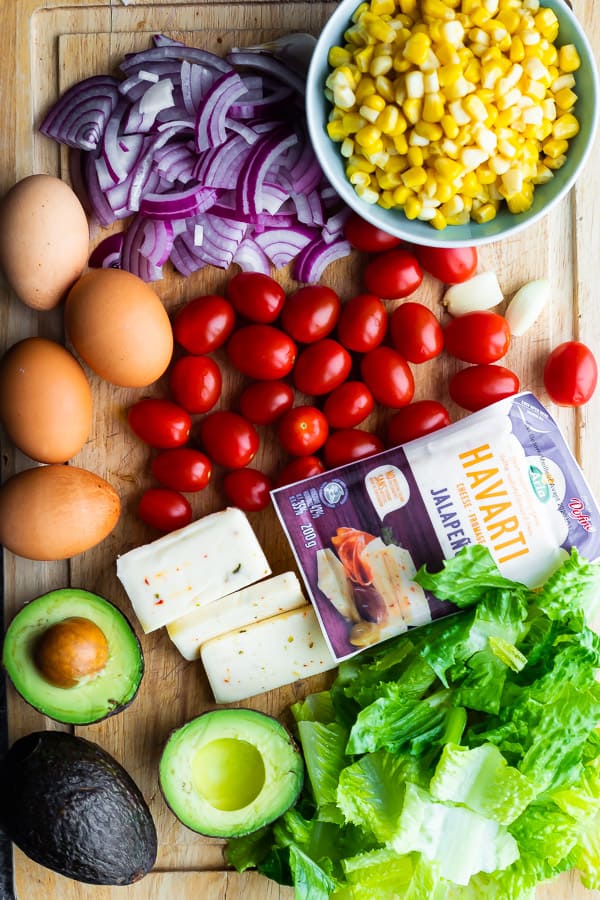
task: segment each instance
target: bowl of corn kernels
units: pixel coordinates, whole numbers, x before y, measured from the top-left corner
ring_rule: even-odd
[[[582,27],[564,0],[365,0],[342,0],[321,32],[309,68],[306,93],[308,127],[314,149],[327,178],[347,204],[370,223],[398,237],[423,245],[459,246],[489,243],[512,235],[540,219],[570,190],[586,163],[598,125],[600,88],[593,54]]]

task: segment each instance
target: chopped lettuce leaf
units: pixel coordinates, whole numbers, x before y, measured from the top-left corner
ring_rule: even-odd
[[[298,731],[308,775],[316,804],[320,807],[335,803],[339,774],[348,762],[345,752],[348,734],[345,728],[335,723],[327,724],[313,721],[301,720],[298,724]]]
[[[481,545],[475,544],[464,548],[462,552],[454,557],[446,560],[440,572],[431,574],[424,565],[417,573],[415,579],[424,589],[428,590],[441,600],[449,600],[459,607],[464,608],[478,603],[486,589],[506,589],[514,593],[528,593],[528,587],[512,581],[501,575],[489,551]]]

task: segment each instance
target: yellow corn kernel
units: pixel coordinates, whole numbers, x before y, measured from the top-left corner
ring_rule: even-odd
[[[491,201],[480,206],[472,212],[472,218],[479,224],[483,224],[491,221],[496,217],[497,213],[496,207]]]
[[[521,39],[517,34],[512,39],[509,54],[510,62],[517,63],[522,62],[525,58],[525,48]]]
[[[558,51],[558,66],[561,71],[568,73],[576,71],[581,66],[581,61],[577,49],[573,44],[565,44]]]
[[[379,193],[370,186],[356,185],[355,190],[356,194],[365,202],[371,205],[375,205],[378,201],[379,197]]]
[[[418,0],[399,0],[399,5],[401,12],[405,15],[409,16],[413,16],[417,12],[418,6]]]
[[[578,98],[576,94],[569,88],[564,88],[555,93],[554,98],[557,106],[562,110],[570,110],[575,104]]]
[[[367,124],[365,118],[358,113],[354,112],[348,112],[343,115],[342,122],[347,135],[353,134],[363,127]]]
[[[353,155],[349,161],[349,165],[356,171],[360,171],[365,172],[370,174],[375,172],[375,165],[367,160],[363,157],[358,155]]]
[[[401,174],[388,172],[383,171],[383,172],[377,174],[377,183],[382,190],[390,190],[392,191],[403,183],[401,178]]]
[[[393,69],[393,61],[391,55],[379,55],[373,59],[369,67],[369,72],[374,78],[385,75]]]
[[[373,148],[381,138],[381,131],[375,126],[370,124],[362,127],[356,134],[356,141],[361,147],[371,153]]]
[[[330,48],[328,56],[328,62],[331,68],[335,68],[349,64],[352,60],[352,54],[346,49],[339,46],[334,46]]]
[[[431,40],[428,35],[421,32],[414,33],[414,28],[413,33],[406,43],[403,52],[403,57],[419,67],[426,61],[431,45]]]
[[[521,21],[521,17],[515,9],[507,8],[499,12],[496,17],[510,34],[514,34],[518,29]]]
[[[415,167],[422,167],[424,162],[424,156],[422,148],[413,146],[408,149],[407,158],[410,166]]]
[[[479,27],[483,26],[488,20],[492,18],[492,14],[483,6],[478,6],[473,9],[471,15],[471,22],[474,26]]]
[[[380,75],[375,78],[375,87],[378,94],[383,97],[386,102],[389,103],[393,102],[395,98],[394,93],[394,89],[392,81],[384,75]]]
[[[544,142],[543,149],[547,157],[554,160],[566,153],[568,146],[568,141],[563,139],[557,139],[553,138]]]
[[[425,169],[420,166],[414,166],[402,173],[402,180],[404,185],[413,189],[421,187],[424,185],[427,179],[427,174]]]
[[[474,198],[479,192],[481,187],[474,171],[470,172],[467,172],[463,179],[463,183],[461,189],[461,193],[463,196]]]
[[[580,128],[579,123],[576,117],[570,113],[566,113],[555,120],[552,133],[553,134],[553,138],[559,141],[565,140],[569,140],[579,133]]]
[[[520,193],[507,198],[506,201],[508,207],[511,213],[516,214],[528,211],[531,207],[533,202],[533,185],[527,182],[523,184],[523,188]]]
[[[460,162],[444,157],[438,157],[433,163],[433,167],[440,177],[450,183],[457,181],[464,173],[464,167]]]
[[[396,150],[398,154],[402,156],[406,156],[409,148],[407,139],[404,133],[393,137],[393,143]]]
[[[453,19],[453,12],[443,0],[423,0],[422,5],[422,11],[423,15],[444,20],[449,20]]]
[[[463,210],[462,212],[455,215],[447,219],[447,223],[450,225],[463,225],[467,224],[470,220],[470,214],[468,210]]]
[[[533,179],[533,183],[537,185],[546,183],[551,180],[554,176],[553,171],[545,165],[541,163],[539,163],[536,169],[535,175]]]
[[[440,210],[436,209],[435,213],[430,220],[430,224],[437,230],[441,230],[445,229],[448,223],[446,219]]]
[[[407,97],[410,99],[419,99],[423,98],[425,93],[424,86],[424,78],[423,73],[419,70],[413,70],[405,75],[405,85]]]
[[[372,14],[367,12],[361,16],[361,24],[365,29],[369,37],[379,42],[386,43],[393,43],[395,36],[395,31],[387,21],[381,17]]]
[[[332,141],[341,142],[346,138],[348,134],[341,119],[336,119],[328,122],[326,128],[328,136]]]
[[[479,183],[483,185],[487,185],[494,184],[496,181],[497,175],[486,165],[481,165],[475,170]]]
[[[383,134],[393,135],[400,121],[400,113],[397,107],[393,105],[385,105],[379,114],[376,120],[376,124]]]
[[[354,54],[354,62],[361,73],[367,73],[373,57],[374,49],[374,45],[367,45]]]
[[[371,0],[370,7],[371,12],[376,15],[381,16],[389,14],[390,15],[394,14],[396,5],[394,0]]]
[[[454,140],[457,138],[459,131],[459,127],[454,118],[450,114],[445,114],[440,121],[443,131],[447,138]]]
[[[559,25],[558,20],[554,11],[548,8],[543,8],[538,12],[534,18],[535,26],[543,37],[552,42],[557,38],[559,30]]]
[[[422,118],[422,109],[423,103],[422,99],[416,98],[407,98],[402,105],[402,110],[406,118],[410,124],[414,125]]]
[[[393,197],[393,192],[390,190],[383,190],[379,196],[376,204],[385,209],[392,209],[395,205]]]
[[[529,78],[525,81],[524,88],[524,95],[529,97],[538,102],[543,101],[546,95],[546,88],[542,83],[531,78]]]
[[[415,195],[409,196],[404,205],[404,213],[409,220],[414,220],[419,216],[422,210],[422,203]]]
[[[566,163],[567,159],[566,154],[562,154],[558,156],[553,158],[548,156],[544,157],[543,160],[544,165],[553,170],[557,170],[561,168]]]
[[[375,83],[374,83],[373,79],[368,76],[364,76],[360,78],[355,90],[356,102],[360,105],[362,105],[367,97],[376,93]]]
[[[470,82],[477,85],[481,79],[481,64],[478,59],[473,59],[466,65],[464,72],[464,77]]]
[[[348,176],[351,183],[355,186],[361,186],[368,187],[371,183],[371,177],[368,173],[360,172],[353,172]]]
[[[436,45],[435,52],[439,61],[442,66],[451,65],[455,65],[460,63],[460,58],[455,47],[447,41],[441,43]]]
[[[428,171],[426,181],[422,189],[422,194],[424,193],[426,197],[432,200],[434,199],[437,191],[438,185],[435,175],[432,171]]]
[[[538,141],[542,142],[552,135],[553,124],[552,120],[544,119],[541,125],[536,127],[536,132],[535,136]]]
[[[475,94],[471,94],[463,100],[463,107],[470,116],[471,120],[481,122],[485,121],[488,115],[488,112],[486,107],[479,97]]]
[[[364,13],[368,11],[370,5],[366,2],[362,2],[355,10],[352,16],[352,21],[357,22]]]
[[[404,171],[409,168],[409,164],[407,158],[398,154],[397,155],[390,157],[386,170],[393,173],[399,173]]]
[[[393,196],[395,204],[399,206],[404,206],[410,196],[413,196],[413,193],[410,189],[403,185],[401,185],[393,191]]]
[[[463,74],[462,66],[458,63],[450,63],[452,64],[442,65],[438,72],[438,77],[440,85],[444,87],[447,87],[456,83]]]
[[[424,121],[420,121],[415,124],[414,131],[418,136],[424,139],[429,143],[432,143],[440,140],[443,136],[443,130],[440,124]]]
[[[445,109],[443,96],[439,93],[427,93],[424,98],[422,118],[429,123],[439,123],[443,117]]]
[[[449,219],[463,212],[465,207],[463,198],[458,194],[456,194],[442,205],[440,209],[444,216]]]
[[[435,199],[439,201],[442,204],[446,203],[454,196],[455,190],[451,184],[442,183],[437,185],[435,195]]]
[[[373,94],[366,97],[364,103],[361,107],[361,109],[367,108],[373,110],[378,114],[385,108],[386,104],[384,99],[377,94]],[[363,115],[365,113],[360,113]]]
[[[354,153],[355,145],[353,140],[348,137],[343,140],[340,150],[341,154],[344,158],[350,158]]]

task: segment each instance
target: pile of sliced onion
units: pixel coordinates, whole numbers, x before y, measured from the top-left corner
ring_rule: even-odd
[[[303,78],[271,54],[233,50],[226,59],[157,34],[151,49],[126,56],[119,66],[125,79],[102,76],[91,77],[70,88],[49,112],[40,128],[42,133],[70,147],[70,174],[72,185],[88,213],[106,228],[118,220],[128,220],[123,233],[110,235],[96,247],[89,265],[122,267],[148,281],[160,280],[167,259],[185,276],[211,264],[225,269],[235,262],[242,270],[269,273],[294,261],[292,276],[305,284],[318,281],[327,264],[351,252],[342,230],[348,211],[324,177],[308,138],[303,109]]]

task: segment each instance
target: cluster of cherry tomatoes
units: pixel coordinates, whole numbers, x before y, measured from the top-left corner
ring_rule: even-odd
[[[494,364],[507,353],[511,331],[505,318],[491,311],[475,311],[452,319],[444,329],[428,306],[408,299],[389,313],[383,300],[402,299],[414,293],[423,280],[423,269],[448,285],[471,279],[478,265],[476,249],[403,248],[398,240],[352,215],[345,231],[354,248],[373,254],[363,272],[365,290],[342,304],[335,290],[321,285],[307,285],[288,295],[274,279],[259,273],[238,273],[229,280],[224,295],[205,295],[188,302],[173,318],[175,342],[185,351],[169,368],[170,399],[143,399],[132,406],[127,414],[132,431],[150,446],[160,450],[151,463],[152,474],[162,486],[145,491],[137,512],[147,524],[166,532],[191,522],[192,508],[184,494],[204,489],[210,481],[214,463],[226,469],[222,487],[228,501],[249,512],[267,507],[271,487],[291,483],[426,434],[451,423],[446,407],[434,400],[413,401],[415,381],[409,363],[419,364],[437,357],[443,349],[470,365],[455,374],[448,385],[452,400],[470,412],[519,391],[519,379],[512,371]],[[274,426],[279,444],[291,458],[274,479],[249,466],[259,449],[258,426]],[[214,410],[222,392],[221,370],[210,354],[224,346],[230,365],[250,380],[238,399],[238,410]],[[386,440],[359,427],[377,405],[395,410],[387,426]],[[194,414],[204,415],[192,435],[196,447],[189,446]],[[308,399],[295,406],[299,393]]]

